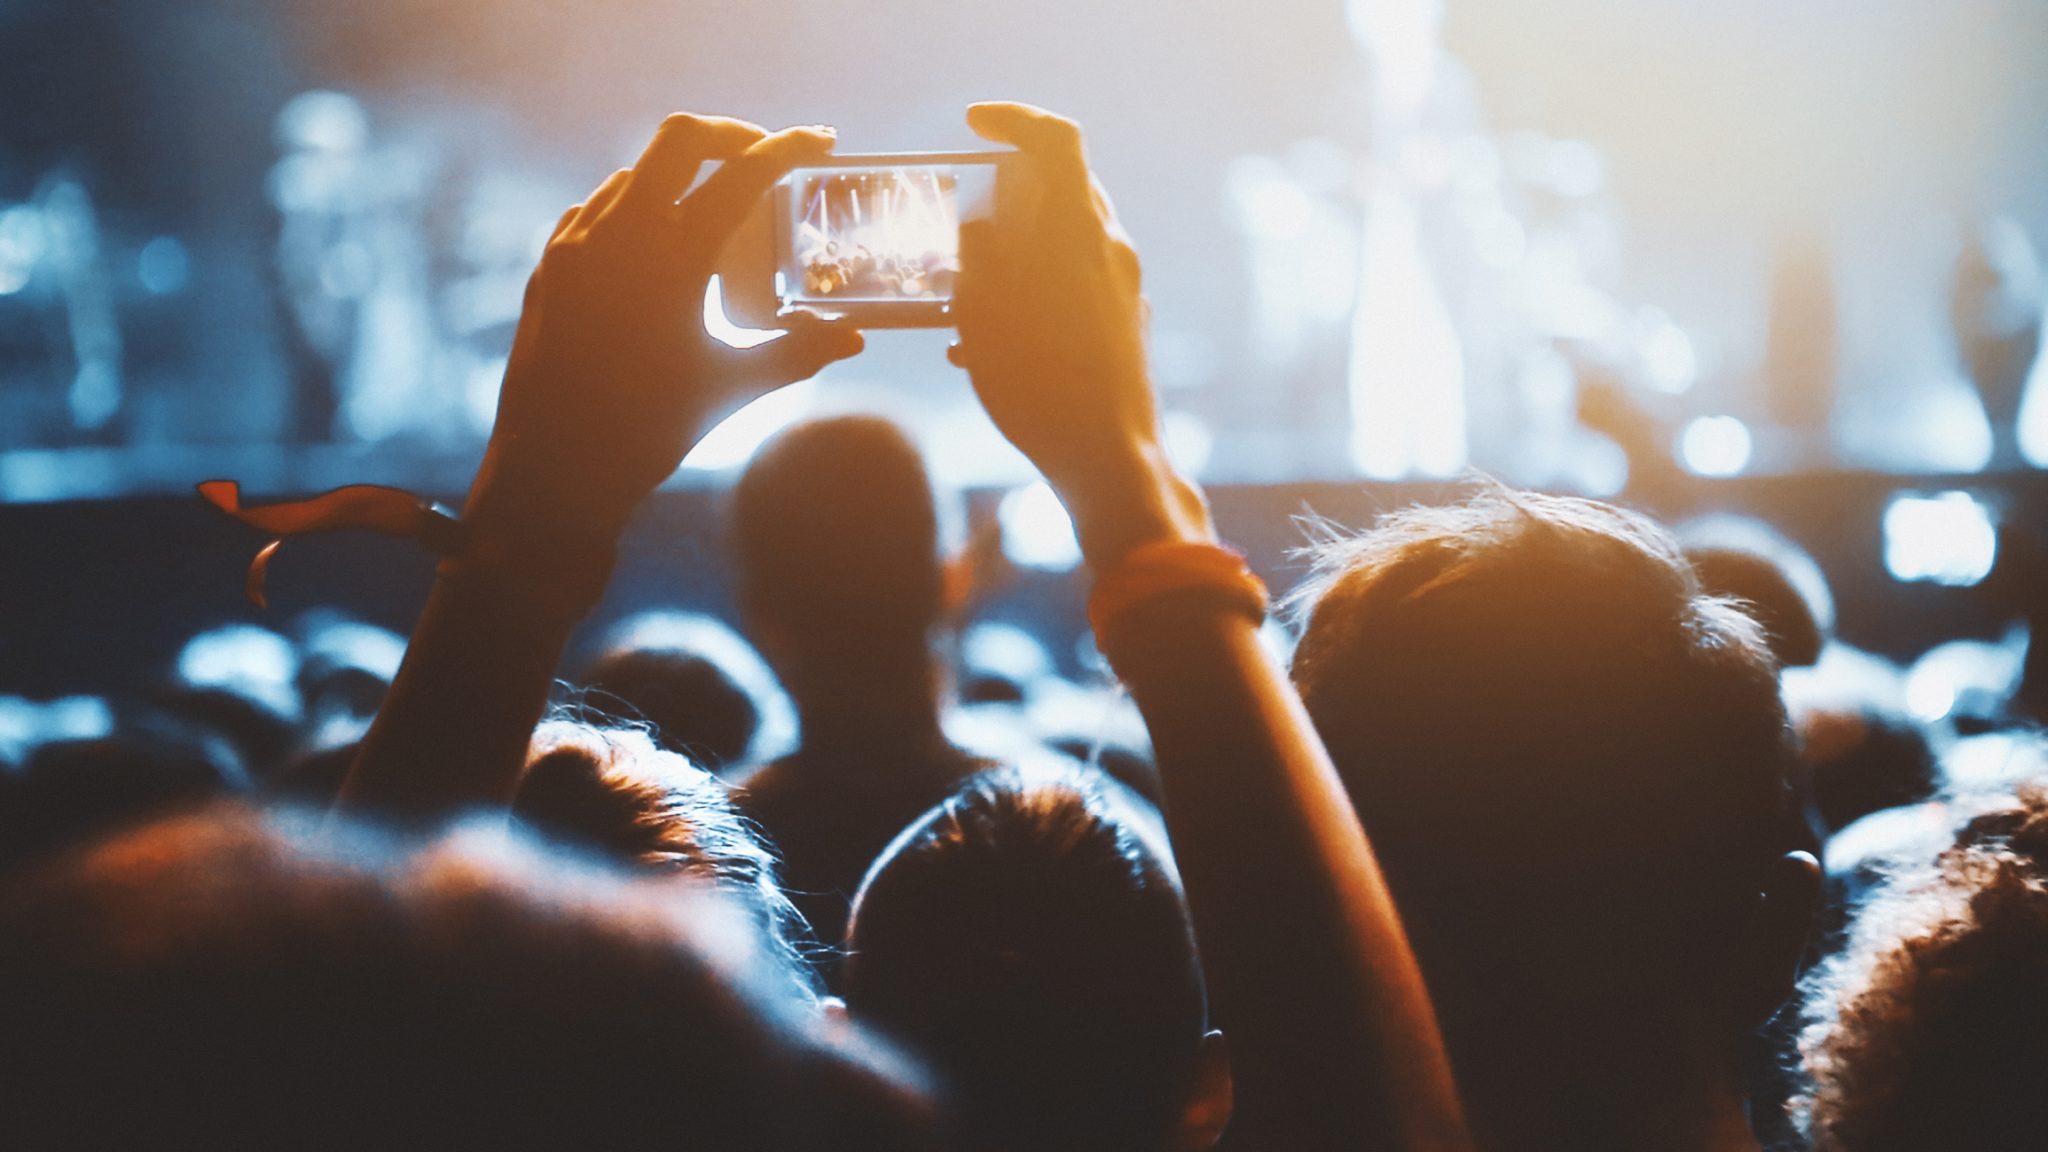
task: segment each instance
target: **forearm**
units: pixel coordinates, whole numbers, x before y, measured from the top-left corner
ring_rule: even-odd
[[[1157,596],[1126,611],[1099,642],[1144,714],[1161,768],[1169,829],[1184,876],[1211,985],[1234,1055],[1239,1104],[1232,1140],[1252,1147],[1453,1149],[1467,1146],[1455,1087],[1425,986],[1358,817],[1289,680],[1259,642],[1254,620],[1199,590]],[[1169,541],[1212,543],[1216,538],[1204,499],[1151,446],[1110,454],[1099,470],[1066,485],[1090,564],[1100,573],[1112,569],[1140,544]]]
[[[1148,721],[1164,778],[1169,826],[1194,912],[1212,989],[1235,1056],[1240,1103],[1231,1138],[1242,1147],[1447,1149],[1466,1146],[1455,1091],[1426,991],[1362,830],[1290,684],[1259,642],[1249,619],[1186,596],[1166,598],[1131,613],[1120,625],[1113,661]]]
[[[556,667],[576,623],[600,594],[610,566],[608,552],[565,567],[560,556],[520,564],[507,559],[460,568],[439,577],[409,644],[403,664],[343,786],[337,806],[415,819],[433,819],[470,806],[508,804],[522,775],[531,734],[543,714]]]

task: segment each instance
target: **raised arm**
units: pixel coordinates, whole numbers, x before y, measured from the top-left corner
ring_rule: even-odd
[[[1449,1067],[1423,982],[1359,821],[1290,683],[1256,640],[1256,620],[1241,601],[1192,590],[1129,599],[1097,639],[1147,718],[1164,782],[1168,825],[1189,896],[1218,1014],[1230,1040],[1239,1106],[1225,1141],[1236,1146],[1281,1149],[1455,1149],[1469,1147]],[[1100,583],[1139,553],[1167,543],[1215,544],[1215,533],[1201,491],[1173,471],[1162,450],[1144,347],[1145,312],[1137,256],[1088,171],[1077,125],[1026,105],[983,104],[968,112],[975,131],[1023,152],[998,222],[967,227],[956,312],[961,339],[954,352],[997,426],[1041,469],[1073,514],[1086,558]]]
[[[339,805],[428,818],[468,805],[505,803],[514,791],[560,655],[576,622],[594,606],[609,577],[617,539],[637,504],[670,474],[713,417],[757,393],[803,378],[861,348],[859,333],[820,322],[800,325],[773,342],[743,352],[716,343],[701,326],[702,301],[719,252],[757,198],[793,167],[830,150],[834,139],[828,130],[802,128],[773,133],[737,120],[676,115],[666,120],[634,168],[616,172],[561,220],[529,284],[488,451],[465,504],[463,548],[444,565],[391,690],[344,785]],[[689,191],[702,167],[722,163],[695,191]]]

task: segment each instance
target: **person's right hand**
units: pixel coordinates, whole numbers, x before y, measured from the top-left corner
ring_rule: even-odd
[[[1068,505],[1090,562],[1100,568],[1138,544],[1157,539],[1214,540],[1199,492],[1173,472],[1164,455],[1145,351],[1146,302],[1141,294],[1140,263],[1106,196],[1089,174],[1079,126],[1044,110],[1016,103],[982,103],[969,108],[968,124],[985,139],[1014,146],[1020,152],[1004,173],[998,220],[967,223],[961,230],[961,274],[952,307],[961,338],[951,358],[969,371],[975,389],[996,426],[1040,469]]]

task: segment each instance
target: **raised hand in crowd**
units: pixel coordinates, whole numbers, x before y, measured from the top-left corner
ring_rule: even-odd
[[[634,168],[620,170],[562,218],[530,283],[486,457],[466,502],[464,545],[445,565],[396,681],[343,789],[342,805],[427,817],[472,803],[504,803],[514,788],[569,630],[594,604],[609,577],[617,536],[640,501],[670,474],[713,417],[754,395],[806,377],[861,348],[859,332],[820,321],[800,321],[776,341],[746,350],[727,349],[703,330],[698,318],[717,255],[755,201],[795,166],[829,152],[835,141],[829,129],[795,128],[773,133],[741,121],[678,114],[666,120]],[[701,169],[716,161],[719,168],[692,191]]]
[[[962,228],[962,275],[955,304],[960,340],[953,352],[999,429],[1038,466],[1066,503],[1098,583],[1092,609],[1098,642],[1146,715],[1164,783],[1168,824],[1193,909],[1219,1021],[1231,1041],[1238,1110],[1227,1139],[1239,1147],[1456,1149],[1469,1143],[1426,991],[1359,822],[1285,675],[1255,639],[1264,597],[1241,564],[1220,550],[1202,493],[1166,460],[1146,361],[1144,305],[1138,256],[1087,167],[1080,130],[1073,122],[1023,104],[993,103],[971,107],[968,122],[982,136],[1020,150],[1007,173],[1002,217]]]

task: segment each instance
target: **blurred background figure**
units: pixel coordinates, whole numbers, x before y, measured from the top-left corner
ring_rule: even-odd
[[[275,131],[281,156],[270,175],[269,192],[279,220],[276,260],[279,300],[286,313],[285,340],[294,384],[293,419],[297,437],[318,442],[343,436],[373,440],[446,425],[447,403],[426,389],[437,333],[432,330],[427,263],[429,247],[422,220],[430,174],[422,156],[373,142],[370,115],[359,100],[343,92],[315,90],[296,95],[278,112]]]
[[[742,779],[739,803],[782,850],[787,887],[823,944],[835,947],[843,936],[849,903],[870,863],[898,832],[970,774],[993,765],[951,742],[941,720],[953,692],[951,671],[937,646],[947,607],[935,496],[919,450],[901,430],[880,418],[843,417],[800,424],[778,435],[754,458],[734,490],[729,531],[745,628],[796,704],[800,733],[798,747]]]
[[[1960,360],[1983,405],[1992,435],[1991,467],[2008,468],[2023,465],[2020,411],[2041,350],[2044,311],[2048,306],[2039,254],[2024,228],[2011,218],[1999,218],[1966,230],[1951,289],[1950,310]]]
[[[621,722],[650,724],[653,737],[663,746],[714,772],[750,764],[760,744],[786,750],[793,738],[794,718],[787,700],[764,663],[742,637],[717,620],[701,614],[651,611],[628,619],[613,628],[603,648],[585,664],[575,681],[582,686],[581,705]]]

